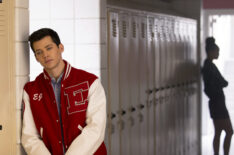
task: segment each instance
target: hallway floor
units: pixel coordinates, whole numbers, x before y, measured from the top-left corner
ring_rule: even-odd
[[[212,141],[213,139],[213,133],[211,133],[202,137],[202,155],[213,155]],[[218,155],[224,155],[223,152],[223,138],[224,140],[225,133],[222,133],[221,137],[220,150],[220,154]],[[234,139],[233,137],[232,142],[230,147],[230,151],[229,155],[234,155]]]

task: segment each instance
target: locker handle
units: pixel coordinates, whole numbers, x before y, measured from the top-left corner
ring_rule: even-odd
[[[155,88],[154,91],[154,92],[158,92],[160,89],[159,88]]]
[[[0,130],[2,130],[2,125],[0,125]]]
[[[131,108],[131,112],[133,112],[137,110],[135,109],[137,108],[133,107]]]
[[[148,94],[151,94],[153,91],[149,89],[150,90],[146,90],[147,95]]]
[[[114,119],[116,116],[116,114],[112,113],[111,114],[111,119]]]
[[[142,104],[140,104],[139,107],[141,109],[143,109],[145,106]]]

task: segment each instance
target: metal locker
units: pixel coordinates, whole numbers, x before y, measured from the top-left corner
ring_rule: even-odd
[[[160,91],[156,92],[157,101],[159,101],[157,112],[159,111],[159,115],[160,121],[159,119],[160,128],[159,126],[160,137],[160,141],[159,152],[162,154],[166,154],[166,144],[167,140],[166,138],[167,134],[166,130],[166,115],[167,117],[166,111],[165,100],[166,90],[165,92],[166,82],[166,49],[166,37],[164,31],[164,19],[162,15],[159,15],[157,16],[158,20],[158,37],[160,62],[160,70],[159,74],[160,78],[159,85],[159,90]],[[156,115],[158,115],[157,113]]]
[[[179,23],[178,18],[174,17],[174,25],[175,41],[176,42],[175,45],[174,57],[175,61],[174,63],[175,75],[175,85],[178,85],[180,82],[180,74],[179,70],[180,66],[179,67],[180,62],[180,58],[181,42],[181,37],[179,33]]]
[[[15,7],[15,1],[3,0],[0,4],[0,48],[1,46],[0,53],[0,61],[1,79],[0,86],[1,84],[0,93],[1,102],[0,105],[1,106],[0,113],[0,154],[12,154],[21,153],[15,147],[20,146],[19,142],[20,142],[19,136],[20,130],[20,126],[17,126],[21,120],[17,117],[16,112],[20,112],[22,110],[16,110],[16,104],[19,104],[16,101],[16,84],[17,79],[21,79],[19,75],[15,70],[15,65],[17,64],[15,61],[15,53],[21,52],[21,50],[18,51],[13,48],[16,46],[16,39],[15,34],[19,32],[22,29],[14,31],[16,27],[15,22],[18,17],[15,17],[16,8]],[[22,85],[23,83],[21,80],[19,83]],[[25,29],[25,33],[29,32]],[[22,18],[26,20],[28,18]],[[17,26],[19,24],[16,22]],[[18,123],[16,126],[16,122]]]
[[[171,72],[172,56],[172,52],[173,46],[172,46],[173,44],[171,43],[172,41],[171,35],[169,33],[169,28],[170,22],[169,17],[165,16],[164,19],[164,27],[163,25],[164,30],[163,32],[165,36],[166,50],[165,49],[166,55],[166,63],[165,61],[166,67],[166,71],[165,69],[166,75],[165,74],[166,79],[166,87],[169,87],[171,84]]]
[[[156,91],[160,89],[161,88],[161,84],[160,81],[161,83],[160,74],[161,70],[160,70],[161,65],[160,52],[161,41],[160,37],[163,37],[161,36],[162,34],[160,28],[161,28],[160,21],[158,17],[155,17],[154,20],[154,29],[155,33],[154,31],[155,36],[154,40],[155,56],[155,70],[154,74],[155,72],[154,78],[155,76],[155,87]]]
[[[196,83],[195,81],[193,85],[192,96],[192,106],[193,104],[192,108],[194,112],[193,115],[193,120],[191,121],[195,122],[192,127],[193,131],[192,130],[193,134],[193,141],[192,145],[193,146],[192,149],[193,147],[192,151],[194,152],[197,152],[198,155],[199,144],[198,137],[200,136],[198,130],[199,132],[199,120],[200,122],[199,117],[199,105],[197,104],[198,100],[198,96],[199,90],[198,88],[199,84],[196,80]]]
[[[129,52],[128,59],[129,75],[129,79],[128,84],[129,82],[130,95],[129,93],[130,100],[129,98],[130,103],[128,108],[128,112],[130,113],[129,121],[129,125],[130,129],[129,128],[130,144],[130,155],[140,155],[139,153],[140,149],[140,145],[139,138],[140,140],[139,127],[139,123],[137,119],[137,107],[139,100],[139,70],[138,66],[139,58],[139,37],[138,20],[138,16],[134,15],[135,14],[130,14],[129,18],[130,23],[129,24],[129,43],[130,45],[128,51]]]
[[[163,122],[162,126],[163,128],[163,136],[164,142],[163,140],[164,146],[163,148],[164,150],[163,154],[169,154],[169,148],[165,146],[169,146],[170,148],[170,143],[171,141],[169,136],[170,122],[171,119],[169,114],[170,106],[170,88],[169,90],[170,82],[169,76],[170,68],[170,55],[171,49],[170,40],[168,32],[168,21],[167,16],[162,16],[161,19],[162,26],[162,30],[163,42],[164,50],[161,51],[162,55],[164,55],[162,61],[164,61],[162,65],[163,65],[163,67],[161,71],[161,74],[165,76],[162,77],[163,89],[161,92],[162,96],[163,96],[162,105],[162,109],[163,114],[162,118]]]
[[[189,74],[189,80],[190,82],[193,80],[194,70],[195,72],[194,68],[195,69],[194,65],[195,65],[193,61],[194,52],[193,41],[193,25],[191,21],[189,21],[187,29],[188,34],[189,46],[189,66],[188,70]]]
[[[159,23],[160,23],[159,27],[160,39],[160,61],[161,59],[160,64],[161,64],[160,67],[160,75],[161,75],[160,79],[161,79],[160,83],[161,87],[166,87],[166,66],[167,68],[166,61],[167,54],[166,51],[167,49],[166,44],[166,35],[164,29],[165,29],[164,26],[165,22],[163,17],[161,16],[157,17],[159,18]]]
[[[197,28],[196,30],[197,24],[195,20],[193,23],[192,21],[191,28],[191,32],[192,32],[191,36],[192,52],[192,56],[191,54],[193,66],[193,71],[192,78],[194,82],[195,80],[196,82],[198,73],[199,69],[198,71],[197,56],[197,47],[196,49],[197,45]]]
[[[174,112],[172,108],[173,105],[172,102],[173,101],[172,96],[172,58],[173,54],[174,46],[172,39],[173,39],[173,35],[174,34],[170,33],[171,25],[170,17],[166,16],[168,17],[165,17],[165,26],[166,24],[165,31],[167,47],[166,53],[167,53],[166,61],[167,65],[166,72],[167,79],[166,84],[167,82],[165,93],[165,103],[167,116],[166,119],[166,124],[167,132],[166,137],[168,140],[166,145],[170,147],[167,150],[166,154],[171,154],[173,149],[173,145],[172,145],[174,133],[173,132],[171,129],[173,128],[173,112]]]
[[[191,70],[190,71],[191,61],[191,55],[192,51],[190,38],[190,34],[192,32],[189,32],[189,30],[190,24],[188,18],[185,23],[184,27],[186,42],[186,64],[185,62],[186,66],[186,72],[187,76],[186,77],[186,81],[189,82],[191,78],[190,79],[191,74],[190,76]]]
[[[155,96],[155,117],[155,146],[156,154],[162,154],[161,151],[162,148],[161,143],[161,123],[160,125],[161,119],[161,115],[162,113],[160,109],[161,108],[160,99],[159,101],[160,95],[160,91],[159,91],[161,86],[160,83],[161,82],[160,75],[161,60],[160,59],[160,39],[161,35],[159,31],[160,23],[158,22],[160,22],[158,17],[155,17],[154,20],[154,35],[155,33],[154,41],[154,45],[155,59],[154,57],[155,63],[155,72],[154,70],[155,84],[154,88]]]
[[[148,17],[147,20],[147,35],[148,33],[147,40],[147,88],[148,88],[146,92],[147,94],[147,118],[148,124],[147,122],[148,134],[148,150],[149,155],[154,155],[155,153],[155,149],[154,145],[155,141],[155,134],[154,129],[155,125],[154,100],[154,85],[155,87],[154,80],[154,70],[155,72],[154,66],[155,68],[154,59],[154,34],[154,18],[152,17]]]
[[[175,79],[174,74],[175,70],[174,66],[175,58],[175,47],[176,49],[175,41],[174,24],[174,18],[172,17],[168,17],[168,32],[170,40],[170,48],[169,55],[170,59],[169,76],[169,97],[169,121],[169,140],[170,138],[169,144],[170,148],[169,150],[169,154],[175,154],[176,150],[175,141],[176,137],[175,132],[175,113],[175,109],[174,92]]]
[[[130,114],[128,110],[130,106],[130,88],[131,86],[129,82],[130,81],[129,76],[130,78],[129,67],[129,53],[130,49],[129,42],[129,37],[130,33],[129,28],[129,16],[126,12],[121,12],[119,15],[119,30],[120,34],[119,41],[119,73],[120,93],[119,91],[120,97],[120,102],[121,108],[119,112],[121,116],[121,122],[120,120],[121,127],[120,131],[121,135],[121,155],[130,154],[130,139],[129,134],[130,130]]]
[[[174,56],[175,62],[175,68],[174,66],[175,72],[175,86],[174,103],[173,103],[175,106],[175,133],[177,136],[175,143],[176,155],[180,155],[180,146],[181,146],[180,142],[181,137],[180,132],[180,100],[179,102],[180,96],[179,88],[180,76],[180,71],[179,73],[180,65],[179,67],[180,59],[181,42],[181,38],[179,32],[179,22],[177,17],[174,17],[174,24],[175,42],[175,49],[174,53],[175,57]]]
[[[120,134],[118,122],[119,122],[118,112],[120,108],[119,101],[119,71],[118,73],[119,67],[119,36],[118,17],[118,13],[109,11],[108,14],[108,38],[109,42],[108,49],[108,63],[109,67],[108,72],[109,86],[108,101],[109,99],[108,110],[109,118],[108,127],[110,127],[108,149],[108,154],[113,155],[119,155],[120,153]]]
[[[183,18],[181,18],[180,21],[180,33],[182,40],[182,44],[183,44],[181,52],[182,52],[181,55],[182,53],[181,58],[181,71],[182,75],[183,75],[181,79],[183,80],[180,82],[184,83],[185,82],[187,77],[186,70],[186,65],[187,49],[187,42],[186,38],[187,40],[186,36],[185,27],[186,26],[184,20],[183,22]]]
[[[148,87],[147,86],[147,17],[142,17],[139,17],[139,33],[140,31],[139,38],[139,61],[137,67],[138,65],[139,71],[139,99],[138,106],[139,112],[138,114],[140,126],[139,125],[140,133],[140,153],[138,154],[142,155],[146,154],[149,155],[148,151],[147,138],[148,140],[147,133],[147,107],[146,109],[147,103],[147,96],[146,92]]]

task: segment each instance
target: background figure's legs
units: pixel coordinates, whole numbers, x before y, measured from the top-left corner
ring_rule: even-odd
[[[225,136],[223,148],[224,148],[224,155],[229,155],[229,152],[231,140],[233,133],[232,125],[230,119],[225,119],[224,122],[224,126],[223,124],[224,128],[225,132],[226,132],[226,136]]]
[[[215,133],[213,141],[213,147],[215,155],[218,155],[219,153],[220,136],[223,129],[226,133],[226,136],[225,137],[223,146],[224,150],[224,155],[229,155],[229,152],[231,140],[233,132],[232,126],[231,122],[229,118],[225,119],[215,119],[213,120],[215,131]]]
[[[219,155],[219,149],[220,141],[220,137],[222,129],[221,127],[220,129],[219,122],[218,124],[217,120],[212,121],[214,122],[215,134],[214,133],[213,145],[214,155]]]

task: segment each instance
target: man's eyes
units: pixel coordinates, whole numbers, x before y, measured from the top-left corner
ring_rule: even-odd
[[[37,55],[41,55],[42,53],[42,51],[36,51],[35,54]]]
[[[44,52],[39,50],[35,52],[36,55],[40,55]],[[46,51],[50,51],[53,47],[49,47],[45,49],[48,50]]]
[[[53,47],[48,47],[47,50],[51,50],[52,48]]]

